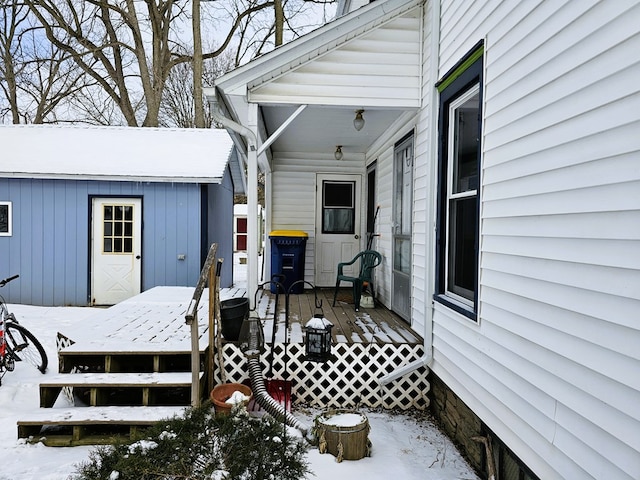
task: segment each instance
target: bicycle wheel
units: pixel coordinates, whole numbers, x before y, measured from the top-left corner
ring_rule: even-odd
[[[7,344],[8,353],[17,362],[25,361],[33,365],[44,374],[48,364],[48,359],[44,349],[41,344],[32,333],[20,324],[12,323],[7,323],[5,335]]]

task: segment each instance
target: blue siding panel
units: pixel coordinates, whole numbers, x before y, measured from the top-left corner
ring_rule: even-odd
[[[227,166],[227,175],[224,176],[222,185],[209,186],[208,190],[209,220],[208,230],[209,240],[209,244],[214,243],[218,243],[217,258],[224,258],[220,281],[220,285],[223,289],[233,286],[233,192],[234,190],[229,168]],[[232,225],[231,230],[223,227],[227,225]]]
[[[201,266],[202,234],[201,227],[202,207],[201,186],[196,184],[169,183],[79,181],[0,178],[0,200],[13,202],[13,236],[0,238],[0,278],[19,273],[21,278],[6,287],[1,292],[8,302],[41,305],[88,305],[90,295],[90,234],[92,197],[110,196],[143,198],[142,252],[143,258],[142,290],[161,285],[176,286],[194,286],[199,277]],[[208,207],[215,209],[227,208],[232,212],[233,192],[228,199],[229,193],[215,196],[222,202]],[[228,244],[231,249],[232,213],[227,224],[215,222],[220,230],[229,232]],[[215,185],[207,188],[215,192],[223,187]],[[178,260],[179,253],[185,255],[185,260]]]

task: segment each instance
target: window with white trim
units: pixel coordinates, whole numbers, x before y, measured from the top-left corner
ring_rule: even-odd
[[[4,201],[0,201],[0,236],[12,236],[12,202]]]
[[[477,306],[479,225],[479,182],[481,158],[482,92],[482,46],[473,51],[439,83],[440,99],[439,124],[439,163],[436,274],[436,300],[471,318],[476,320]]]
[[[322,233],[327,234],[351,234],[355,232],[355,182],[333,181],[324,181],[323,186],[322,225]]]

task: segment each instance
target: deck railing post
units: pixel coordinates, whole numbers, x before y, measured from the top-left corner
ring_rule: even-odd
[[[191,364],[192,374],[191,403],[194,408],[200,406],[200,390],[199,386],[200,360],[199,337],[197,311],[200,299],[205,286],[208,280],[210,270],[214,262],[217,249],[217,244],[213,243],[210,248],[193,295],[186,312],[185,317],[185,321],[191,328]],[[210,344],[209,349],[214,348]],[[213,293],[209,292],[210,296]]]
[[[199,353],[199,338],[198,325],[197,310],[194,314],[193,320],[191,323],[191,364],[192,374],[191,397],[191,404],[193,408],[200,406],[199,372],[200,368]]]

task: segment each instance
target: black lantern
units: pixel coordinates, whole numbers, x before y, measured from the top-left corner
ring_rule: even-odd
[[[305,338],[305,357],[307,361],[312,361],[324,363],[333,358],[331,354],[332,339],[331,332],[333,324],[321,314],[316,314],[305,326],[306,337]]]
[[[247,358],[259,358],[265,349],[264,346],[265,340],[262,325],[256,311],[251,311],[248,318],[244,318],[239,335],[239,347]]]

